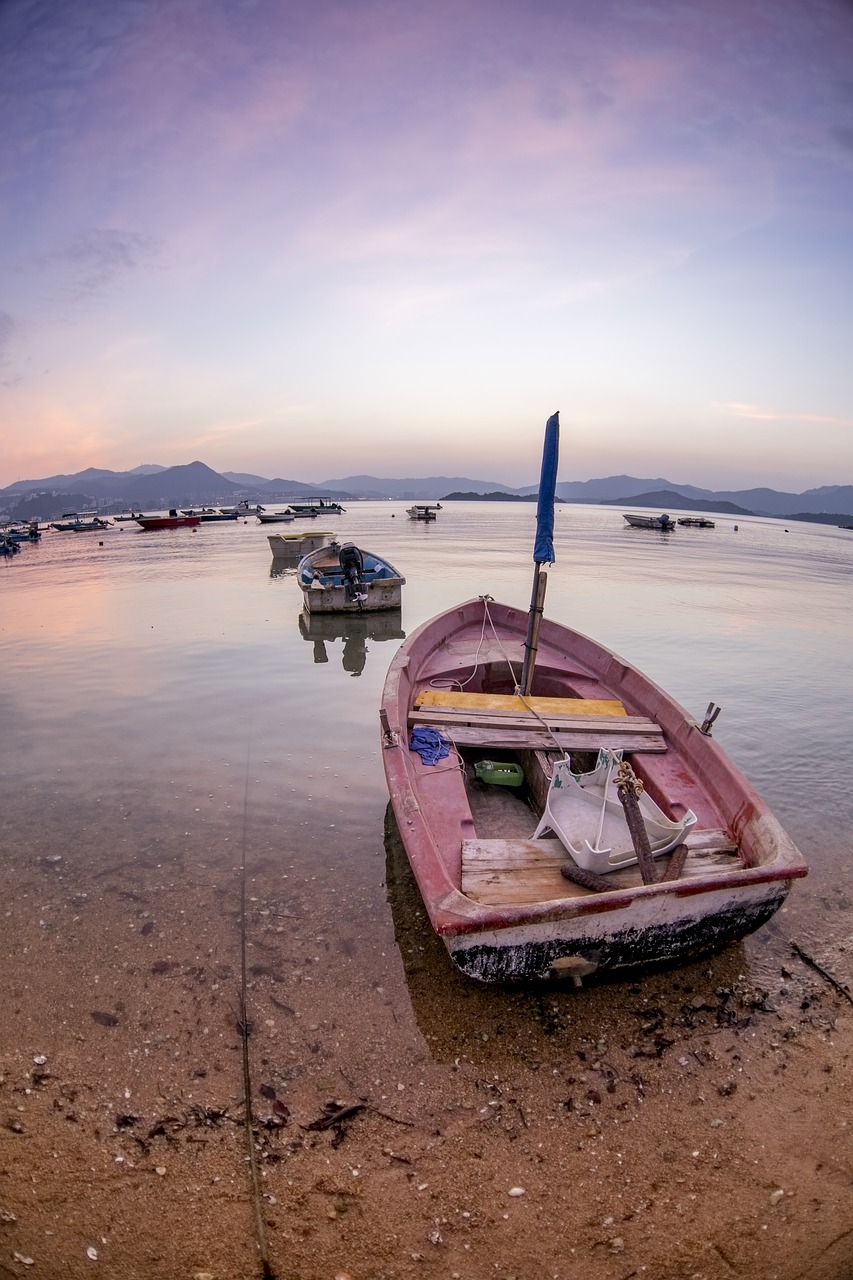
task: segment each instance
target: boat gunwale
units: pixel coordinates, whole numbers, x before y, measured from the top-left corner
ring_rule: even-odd
[[[396,584],[405,585],[407,579],[388,560],[374,552],[359,547],[358,549],[363,556],[370,556],[382,566],[392,571],[392,576],[379,579],[373,579],[365,585],[369,586],[385,584],[392,585]],[[306,552],[301,558],[297,567],[297,579],[302,590],[310,590],[301,582],[301,576],[303,565],[312,564],[314,558],[328,552],[335,543],[331,542]],[[346,544],[338,543],[339,547]]]

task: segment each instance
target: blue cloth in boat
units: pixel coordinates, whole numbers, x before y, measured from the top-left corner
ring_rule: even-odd
[[[409,745],[410,750],[417,751],[426,765],[433,765],[449,754],[449,743],[438,730],[427,726],[418,726],[412,729]]]

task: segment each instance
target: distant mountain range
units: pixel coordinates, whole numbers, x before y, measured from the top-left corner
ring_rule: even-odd
[[[188,464],[167,468],[150,463],[122,473],[93,467],[73,474],[18,481],[0,490],[0,507],[13,519],[37,515],[47,520],[71,509],[121,510],[126,508],[160,510],[175,506],[225,503],[239,499],[275,503],[319,493],[342,502],[361,499],[438,500],[453,495],[526,498],[536,494],[537,485],[513,488],[493,480],[477,480],[464,477],[380,478],[368,475],[356,475],[310,483],[231,472],[217,473],[199,460]],[[716,491],[676,483],[663,478],[645,479],[623,475],[585,481],[565,481],[557,484],[557,496],[568,503],[597,503],[708,511],[842,522],[853,516],[853,485],[824,486],[799,493],[780,492],[769,488]]]

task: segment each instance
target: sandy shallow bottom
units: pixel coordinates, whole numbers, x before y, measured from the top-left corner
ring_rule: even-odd
[[[477,987],[458,976],[429,930],[394,834],[345,873],[319,877],[281,864],[272,830],[254,839],[247,883],[249,1060],[261,1217],[256,1221],[248,1156],[240,1011],[240,857],[211,861],[166,844],[135,848],[87,865],[34,838],[28,855],[0,856],[0,900],[4,905],[0,1040],[0,1276],[242,1280],[265,1274],[311,1280],[411,1277],[589,1280],[845,1280],[853,1274],[853,1009],[843,994],[785,943],[783,912],[767,930],[766,958],[748,964],[742,947],[677,971],[577,991],[556,985],[519,989]]]

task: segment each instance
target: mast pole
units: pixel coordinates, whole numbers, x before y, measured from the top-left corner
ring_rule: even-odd
[[[542,572],[541,565],[553,563],[555,558],[553,544],[555,495],[559,449],[559,413],[554,413],[546,423],[537,507],[537,529],[533,557],[535,566],[522,675],[519,690],[522,696],[528,695],[531,689],[547,583],[547,573]]]
[[[535,564],[527,637],[525,644],[525,654],[520,687],[521,693],[525,696],[530,693],[538,646],[539,631],[544,611],[544,602],[547,586],[547,572],[542,570],[540,563]]]

